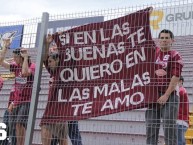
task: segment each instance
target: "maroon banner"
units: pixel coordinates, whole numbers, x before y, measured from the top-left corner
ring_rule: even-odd
[[[155,54],[154,49],[155,45],[151,36],[149,18],[151,7],[131,14],[111,20],[103,22],[89,24],[77,27],[61,33],[60,34],[56,33],[53,36],[54,40],[58,47],[60,55],[60,64],[58,68],[53,85],[50,92],[51,96],[49,99],[42,122],[52,122],[68,120],[77,120],[104,115],[110,114],[123,111],[146,107],[147,104],[155,101],[158,97],[157,90],[155,86],[155,78],[154,74],[155,70]]]

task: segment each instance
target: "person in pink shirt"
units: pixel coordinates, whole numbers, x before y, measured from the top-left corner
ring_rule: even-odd
[[[47,107],[46,105],[46,109],[43,115],[40,123],[41,129],[42,141],[42,145],[51,145],[52,143],[52,139],[53,137],[58,139],[58,143],[61,145],[68,145],[68,125],[66,121],[59,122],[55,122],[53,118],[53,116],[48,115],[50,111],[58,110],[57,109],[57,105],[56,108],[53,110]],[[59,65],[61,62],[59,58],[60,55],[57,50],[57,46],[56,48],[55,44],[52,48],[54,47],[55,49],[56,50],[50,49],[50,43],[48,43],[48,40],[52,39],[48,37],[47,36],[45,47],[46,45],[46,50],[44,58],[44,64],[46,68],[50,74],[51,77],[50,84],[49,92],[48,97],[48,104],[52,104],[53,101],[56,101],[57,97],[56,97],[58,93],[58,89],[59,89],[61,85],[61,81],[58,77],[58,73]]]
[[[179,110],[177,123],[178,131],[178,145],[186,145],[186,143],[185,134],[189,126],[189,100],[188,95],[186,90],[183,86],[184,79],[181,75],[179,82],[179,95],[180,99],[179,104]]]
[[[25,133],[27,125],[28,118],[32,91],[33,84],[35,71],[35,64],[30,62],[30,58],[28,55],[27,49],[23,48],[18,48],[14,50],[13,49],[13,54],[14,62],[16,63],[10,63],[4,60],[7,50],[10,46],[10,39],[5,39],[7,40],[3,40],[4,44],[2,49],[0,53],[0,62],[1,66],[15,73],[14,95],[14,99],[11,103],[8,108],[8,110],[10,114],[9,118],[9,122],[16,125],[11,125],[16,127],[16,131],[17,145],[24,145],[25,137]]]
[[[146,120],[146,144],[151,145],[157,145],[158,143],[159,132],[161,121],[162,120],[163,121],[163,125],[165,145],[177,145],[177,127],[176,123],[178,115],[178,111],[179,97],[176,90],[179,79],[181,75],[183,64],[181,56],[176,50],[172,50],[172,45],[174,41],[174,36],[172,32],[170,30],[164,29],[159,34],[158,41],[159,39],[159,47],[156,48],[156,63],[155,61],[156,67],[157,67],[155,72],[156,76],[156,80],[159,94],[160,96],[157,101],[157,102],[147,108],[145,116]]]

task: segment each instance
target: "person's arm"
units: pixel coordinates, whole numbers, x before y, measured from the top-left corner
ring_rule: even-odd
[[[50,45],[53,41],[53,38],[51,34],[48,34],[45,40],[44,47],[45,45],[45,51],[44,58],[43,62],[45,67],[50,74],[51,74],[51,71],[49,67],[48,66],[48,59],[49,53]]]
[[[8,48],[9,48],[11,43],[10,44],[10,39],[4,39],[3,42],[2,50],[0,52],[0,65],[5,68],[8,69],[10,69],[10,64],[6,61],[4,60],[5,58],[6,53]]]
[[[53,40],[52,35],[48,34],[45,41],[45,46],[44,44],[45,48],[45,53],[43,59],[44,57],[44,61],[46,61],[48,57],[49,53],[49,47],[51,43]]]
[[[29,68],[28,60],[28,56],[27,49],[22,49],[21,52],[21,56],[24,58],[22,66],[22,76],[25,76],[26,77],[31,75],[31,70]]]
[[[184,101],[180,101],[183,102],[184,106],[184,114],[190,115],[189,114],[189,99],[188,94],[185,88],[183,86],[183,91],[181,96],[180,97],[182,96],[183,100]]]
[[[172,77],[170,81],[169,85],[166,91],[157,101],[159,104],[164,105],[167,101],[172,92],[176,90],[175,89],[179,81],[179,77],[173,76]]]
[[[177,85],[179,81],[179,77],[173,76],[170,81],[169,85],[164,95],[165,95],[169,97],[172,92],[175,91]]]

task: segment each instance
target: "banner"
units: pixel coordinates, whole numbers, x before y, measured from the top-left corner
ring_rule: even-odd
[[[106,115],[118,112],[146,107],[148,103],[154,102],[158,98],[157,89],[155,86],[155,54],[154,50],[155,46],[151,36],[149,20],[149,8],[115,19],[103,22],[84,25],[59,33],[55,33],[53,36],[54,40],[58,47],[60,55],[60,64],[57,69],[53,84],[50,91],[49,100],[44,115],[42,119],[42,123],[50,122],[61,122],[65,120],[77,120],[104,115]]]
[[[24,26],[22,25],[16,25],[14,26],[6,26],[0,27],[0,46],[2,46],[2,43],[3,39],[10,38],[12,39],[12,43],[11,44],[10,49],[14,49],[20,47],[21,47],[23,32],[23,30]]]

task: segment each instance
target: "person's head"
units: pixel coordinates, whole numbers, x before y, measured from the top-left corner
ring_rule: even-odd
[[[160,49],[161,47],[162,51],[166,51],[170,50],[171,47],[173,42],[174,42],[174,35],[173,34],[170,30],[164,29],[161,31],[160,32],[158,37],[159,39]]]
[[[48,61],[48,67],[53,70],[58,66],[59,60],[59,54],[57,52],[53,52],[49,54]]]
[[[26,50],[22,50],[22,48],[18,48],[14,50],[13,51],[13,58],[15,63],[18,64],[22,65],[24,59],[21,55],[22,52]],[[28,56],[28,64],[32,63],[31,62],[30,56]]]
[[[13,57],[16,64],[22,64],[23,62],[23,57],[21,55],[21,48],[16,48],[18,49],[13,50]]]
[[[184,79],[182,75],[179,80],[179,85],[182,86],[184,82]]]

